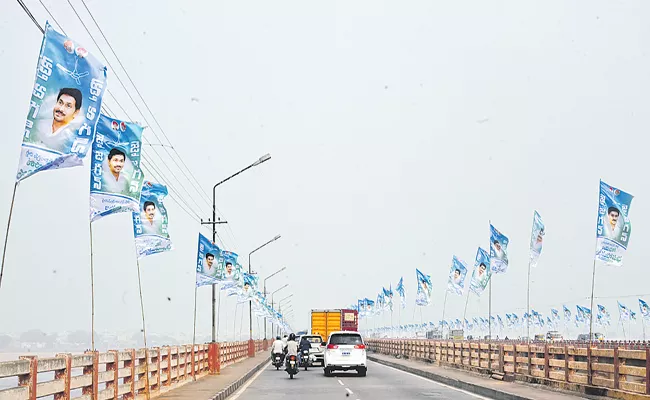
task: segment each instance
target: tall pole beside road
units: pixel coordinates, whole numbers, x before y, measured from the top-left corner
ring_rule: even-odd
[[[248,274],[252,274],[251,262],[251,258],[252,254],[258,251],[264,247],[268,245],[281,238],[281,235],[278,234],[272,239],[263,244],[250,252],[248,258]],[[252,327],[252,302],[253,301],[249,300],[249,340],[251,341],[253,340]],[[254,354],[254,347],[253,349],[253,356]],[[250,353],[250,347],[249,350]]]
[[[215,225],[227,223],[227,221],[218,221],[216,215],[216,188],[220,185],[224,183],[245,171],[251,168],[259,165],[272,158],[269,154],[265,154],[253,163],[219,182],[213,186],[212,220],[205,221],[201,221],[201,225],[212,225],[212,242],[215,243],[217,234]],[[216,342],[216,317],[217,313],[216,306],[216,284],[212,284],[212,342]]]
[[[271,307],[274,311],[275,310],[274,306],[274,302],[273,300],[274,294],[283,289],[287,287],[290,284],[286,284],[271,293]],[[273,337],[274,324],[272,322],[272,329],[271,331]],[[266,325],[265,327],[265,336],[266,334]]]
[[[281,269],[275,272],[264,279],[263,289],[264,293],[264,294],[265,299],[267,294],[266,287],[266,281],[272,277],[276,275],[286,269],[286,267],[282,267]],[[267,339],[267,318],[265,315],[264,320],[264,339]]]

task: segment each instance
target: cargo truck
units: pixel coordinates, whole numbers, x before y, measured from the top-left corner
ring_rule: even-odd
[[[358,313],[356,310],[346,309],[323,309],[319,310],[311,310],[311,335],[320,335],[325,342],[332,332],[341,331],[358,331]]]

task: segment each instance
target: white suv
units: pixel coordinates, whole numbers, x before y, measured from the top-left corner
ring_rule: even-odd
[[[366,376],[367,371],[366,356],[366,347],[361,336],[358,332],[346,331],[338,331],[330,334],[324,353],[324,372],[325,376],[331,376],[333,371],[339,370],[343,371],[356,370],[359,376]]]

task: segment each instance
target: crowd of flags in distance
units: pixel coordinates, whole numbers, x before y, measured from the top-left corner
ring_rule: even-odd
[[[118,213],[129,212],[132,216],[135,246],[138,258],[172,250],[172,244],[168,231],[168,214],[164,204],[168,191],[167,186],[146,180],[141,165],[142,136],[145,128],[134,122],[118,120],[100,112],[107,83],[107,68],[80,44],[53,29],[50,23],[46,24],[36,72],[35,81],[25,126],[16,181],[18,183],[42,171],[80,166],[89,151],[91,155],[89,185],[89,217],[91,223]],[[256,276],[242,272],[242,267],[237,261],[237,254],[219,248],[199,233],[198,260],[196,268],[196,286],[216,283],[230,296],[237,296],[240,301],[252,301],[258,316],[269,318],[284,330],[289,330],[281,315],[266,304],[266,298],[259,292]]]
[[[492,328],[503,331],[510,330],[515,331],[523,327],[534,327],[551,330],[559,330],[574,325],[579,328],[589,327],[592,318],[590,308],[578,305],[573,309],[563,305],[562,313],[556,309],[551,309],[549,313],[543,314],[533,309],[522,314],[512,313],[482,317],[444,319],[436,323],[432,322],[379,328],[381,332],[410,332],[433,328],[448,329],[463,329],[469,332],[482,332]],[[594,266],[608,266],[621,267],[631,234],[631,225],[628,214],[633,196],[601,181],[600,188],[596,229],[596,250],[594,258]],[[508,273],[510,239],[490,222],[489,227],[489,252],[478,246],[473,266],[470,268],[467,263],[455,255],[452,256],[449,272],[445,278],[447,282],[445,296],[449,295],[468,296],[472,293],[480,298],[493,276]],[[370,298],[359,299],[352,307],[358,310],[361,317],[370,317],[393,311],[393,292],[382,287],[375,301]],[[529,246],[529,259],[530,267],[537,267],[541,258],[546,227],[539,212],[534,211]],[[416,306],[430,306],[432,294],[431,276],[416,268],[415,273],[417,288],[414,299]],[[594,322],[597,326],[607,327],[612,324],[610,313],[605,306],[598,304]],[[619,322],[633,322],[637,320],[636,313],[621,302],[618,303]],[[406,294],[403,276],[396,287],[402,308],[406,306]],[[639,298],[639,310],[645,323],[650,320],[650,314],[647,303]]]
[[[550,331],[567,332],[574,327],[581,331],[588,331],[591,318],[591,310],[586,306],[576,305],[575,308],[563,304],[562,309],[552,308],[545,314],[532,308],[530,313],[524,312],[520,314],[514,312],[483,317],[478,316],[467,318],[452,318],[444,320],[401,325],[368,328],[367,333],[372,336],[385,336],[394,335],[405,336],[414,335],[419,332],[438,330],[442,333],[445,329],[450,330],[464,330],[464,334],[477,335],[487,334],[491,327],[492,334],[510,335],[514,337],[526,335],[525,329],[529,324],[533,333],[538,332],[543,333]],[[646,301],[638,298],[638,313],[620,301],[617,301],[617,319],[613,319],[609,310],[603,305],[597,303],[597,308],[594,323],[596,327],[602,330],[606,330],[619,324],[634,324],[640,321],[643,325],[650,323],[650,307]],[[387,305],[379,306],[374,302],[364,298],[354,309],[360,310],[361,317],[381,317],[383,313],[392,310]]]

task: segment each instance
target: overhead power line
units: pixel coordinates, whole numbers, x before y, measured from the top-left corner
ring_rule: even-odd
[[[196,221],[200,223],[200,216],[178,191],[171,185],[154,160],[145,156],[143,151],[143,158],[146,162],[142,166],[145,171],[155,179],[167,185],[172,195],[170,199],[176,203],[186,214]],[[164,148],[171,148],[196,182],[198,182],[185,163],[181,156],[175,149],[167,136],[163,134],[169,145],[151,143],[144,137],[145,144],[150,146],[155,153],[165,165],[171,174],[198,208],[199,212],[203,212],[202,208],[194,199],[168,165],[164,162],[162,157],[153,147],[158,145]],[[108,66],[113,69],[108,59],[92,35],[72,4],[68,1],[69,4],[104,58]],[[36,27],[43,33],[45,32],[44,27],[40,25],[23,0],[17,0],[20,6],[30,18]],[[200,197],[206,196],[205,191],[194,185],[185,172],[167,151],[168,155],[196,190]],[[116,73],[115,75],[121,85],[145,121],[146,117],[142,112],[124,84]],[[41,5],[63,33],[67,36],[67,34],[59,22],[41,0],[38,1]],[[117,105],[130,121],[132,120],[115,95],[107,89],[107,95],[111,96]],[[102,107],[102,112],[109,116],[116,114],[104,100]],[[141,95],[138,90],[138,94],[156,123],[161,130],[162,128]],[[128,73],[115,53],[103,33],[104,38],[126,74]],[[221,237],[217,234],[218,240],[223,247],[225,245]],[[160,140],[153,130],[154,129],[150,129],[158,141]],[[91,17],[99,29],[100,29],[91,13]],[[129,79],[137,91],[135,85],[129,75]],[[85,2],[84,5],[90,14]]]

